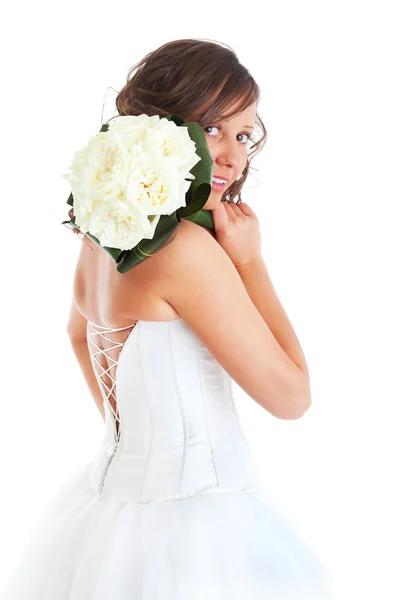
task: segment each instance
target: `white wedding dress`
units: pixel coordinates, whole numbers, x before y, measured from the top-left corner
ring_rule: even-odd
[[[104,397],[105,415],[105,437],[93,460],[73,472],[45,507],[29,539],[22,558],[0,599],[5,600],[329,600],[335,597],[333,583],[317,556],[267,497],[257,480],[250,451],[240,425],[232,393],[231,378],[182,319],[169,321],[138,321],[128,328],[110,329],[88,322],[88,343],[94,368]],[[124,333],[124,340],[116,343],[116,331]]]

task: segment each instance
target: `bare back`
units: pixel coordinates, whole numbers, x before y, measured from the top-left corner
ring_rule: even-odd
[[[164,258],[163,249],[130,270],[126,273],[122,274],[117,271],[116,264],[104,251],[87,237],[82,245],[75,272],[73,292],[76,306],[85,318],[91,322],[110,327],[124,327],[137,320],[154,321],[165,321],[180,318],[179,314],[172,305],[162,298],[162,291],[165,287],[167,272],[163,268]],[[174,244],[180,235],[190,235],[190,228],[186,229],[186,221],[182,220],[175,238],[170,244]]]

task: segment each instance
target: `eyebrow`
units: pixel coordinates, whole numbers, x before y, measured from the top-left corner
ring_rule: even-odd
[[[243,127],[245,128],[254,129],[254,126],[250,125],[244,125]],[[222,122],[229,122],[229,119],[218,119]]]

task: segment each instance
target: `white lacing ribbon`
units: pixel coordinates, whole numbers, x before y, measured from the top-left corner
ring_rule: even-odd
[[[111,373],[112,369],[117,366],[118,361],[108,354],[111,351],[124,345],[131,332],[130,331],[123,342],[117,342],[106,335],[110,333],[125,330],[131,328],[131,331],[136,326],[137,322],[126,327],[116,328],[110,328],[96,324],[90,321],[86,321],[92,330],[88,332],[88,340],[97,350],[93,350],[88,343],[88,345],[91,356],[95,366],[95,370],[98,380],[102,387],[105,393],[107,402],[113,416],[116,429],[117,441],[119,440],[120,434],[120,418],[117,404],[116,387],[116,380]],[[114,345],[107,348],[103,349],[94,341],[94,336],[100,336],[109,342]],[[98,360],[97,356],[102,354],[110,360],[112,364],[108,368],[104,368],[102,364]],[[107,384],[103,378],[107,375],[112,382],[111,389]],[[115,403],[115,411],[111,404],[110,397],[112,397]]]

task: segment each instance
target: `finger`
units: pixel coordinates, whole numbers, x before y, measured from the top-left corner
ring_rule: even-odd
[[[252,216],[256,217],[256,215],[255,213],[249,205],[245,202],[241,202],[238,206],[238,207],[241,211],[241,212],[247,216]]]
[[[238,205],[235,203],[233,202],[228,204],[231,209],[235,215],[240,216],[242,216],[243,213],[242,212]]]
[[[213,218],[215,231],[224,231],[228,224],[229,219],[228,214],[222,205],[224,203],[220,202],[216,207],[217,208],[211,209]]]
[[[237,224],[239,218],[243,218],[243,214],[234,202],[225,202],[223,203],[226,207],[226,211],[229,219],[229,223],[233,225]]]

